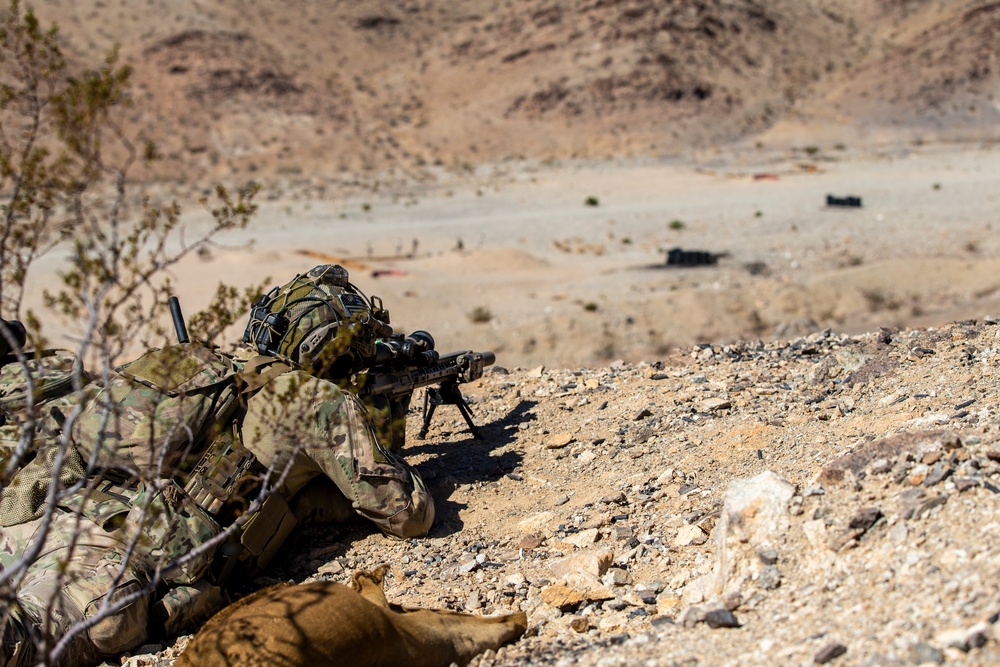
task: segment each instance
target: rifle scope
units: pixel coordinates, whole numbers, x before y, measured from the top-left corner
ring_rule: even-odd
[[[0,319],[0,356],[5,356],[24,346],[26,342],[26,330],[23,324],[17,320],[8,320]],[[8,335],[15,342],[12,348]]]
[[[417,363],[431,364],[437,361],[439,355],[434,351],[435,343],[433,337],[429,332],[422,330],[417,330],[406,336],[398,334],[386,339],[381,340],[376,343],[375,365],[380,365],[399,360],[411,361]]]

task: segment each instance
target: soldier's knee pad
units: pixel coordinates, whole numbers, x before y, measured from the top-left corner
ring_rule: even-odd
[[[382,527],[384,531],[391,536],[402,538],[421,537],[429,531],[434,519],[435,513],[433,499],[429,494],[418,488],[411,494],[409,506],[390,516]]]

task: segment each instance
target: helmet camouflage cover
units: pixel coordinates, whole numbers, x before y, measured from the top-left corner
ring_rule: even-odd
[[[388,324],[388,315],[377,296],[370,300],[349,282],[347,270],[338,264],[318,266],[260,297],[253,305],[243,340],[255,346],[261,354],[284,357],[304,366],[322,366],[327,369],[336,359],[340,366],[353,365],[374,355],[376,338],[391,335],[392,331]]]

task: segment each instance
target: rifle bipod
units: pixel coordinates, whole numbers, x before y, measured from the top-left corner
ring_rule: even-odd
[[[472,412],[466,400],[459,389],[457,381],[444,381],[438,387],[428,386],[425,391],[423,413],[423,424],[416,438],[423,440],[427,434],[436,406],[448,404],[454,405],[458,408],[465,420],[474,439],[480,440],[482,437],[472,419]]]

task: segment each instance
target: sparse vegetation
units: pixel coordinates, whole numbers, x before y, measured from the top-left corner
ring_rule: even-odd
[[[683,220],[677,219],[672,219],[668,225],[669,229],[676,231],[683,230],[686,226]]]
[[[595,196],[588,196],[585,200],[585,206],[591,207],[595,207],[599,206],[599,199]]]
[[[45,328],[63,322],[68,334],[57,343],[73,347],[58,355],[69,360],[59,423],[73,424],[86,409],[104,425],[118,419],[117,402],[94,399],[116,375],[114,368],[137,349],[162,348],[176,340],[163,323],[171,288],[169,275],[186,256],[210,258],[213,239],[223,231],[244,228],[256,211],[257,184],[249,183],[232,193],[220,186],[201,201],[212,217],[199,233],[185,235],[178,203],[158,203],[152,194],[139,191],[129,172],[136,166],[154,164],[160,157],[154,142],[123,130],[132,111],[132,71],[111,52],[95,69],[72,69],[62,55],[57,28],[45,30],[34,13],[13,0],[0,19],[0,214],[0,316],[24,322],[28,344],[15,340],[6,324],[0,330],[11,353],[4,361],[5,371],[19,366],[29,387],[24,403],[4,405],[5,440],[0,449],[0,494],[23,483],[21,472],[45,459],[50,478],[35,511],[32,542],[9,554],[0,571],[0,613],[7,656],[11,615],[20,586],[29,578],[50,577],[53,591],[79,585],[70,582],[95,566],[84,540],[78,543],[65,526],[80,526],[96,501],[90,494],[109,462],[81,461],[80,444],[101,452],[117,451],[119,443],[103,429],[87,443],[40,426],[51,410],[30,389],[43,387],[33,351],[46,349]],[[122,535],[106,544],[130,544],[127,550],[109,547],[108,563],[114,558],[115,579],[104,579],[111,590],[83,616],[68,614],[49,626],[49,617],[25,638],[17,657],[39,664],[64,664],[74,637],[120,612],[161,585],[159,568],[126,596],[117,578],[136,568],[140,550],[138,534],[129,533],[123,518],[115,527]],[[190,339],[212,342],[219,333],[248,312],[248,295],[221,286],[207,310],[188,318]],[[37,260],[59,245],[58,281],[42,293],[43,312],[35,312],[23,303]],[[137,525],[159,521],[156,509],[136,503],[130,513]],[[155,462],[162,440],[151,429],[146,447]],[[181,569],[196,556],[189,552],[172,563]],[[51,540],[60,543],[49,552],[40,549]],[[69,563],[86,559],[76,571]],[[262,286],[250,286],[256,297]]]
[[[490,322],[494,316],[490,309],[484,306],[476,306],[469,314],[469,319],[474,323],[481,324]]]

